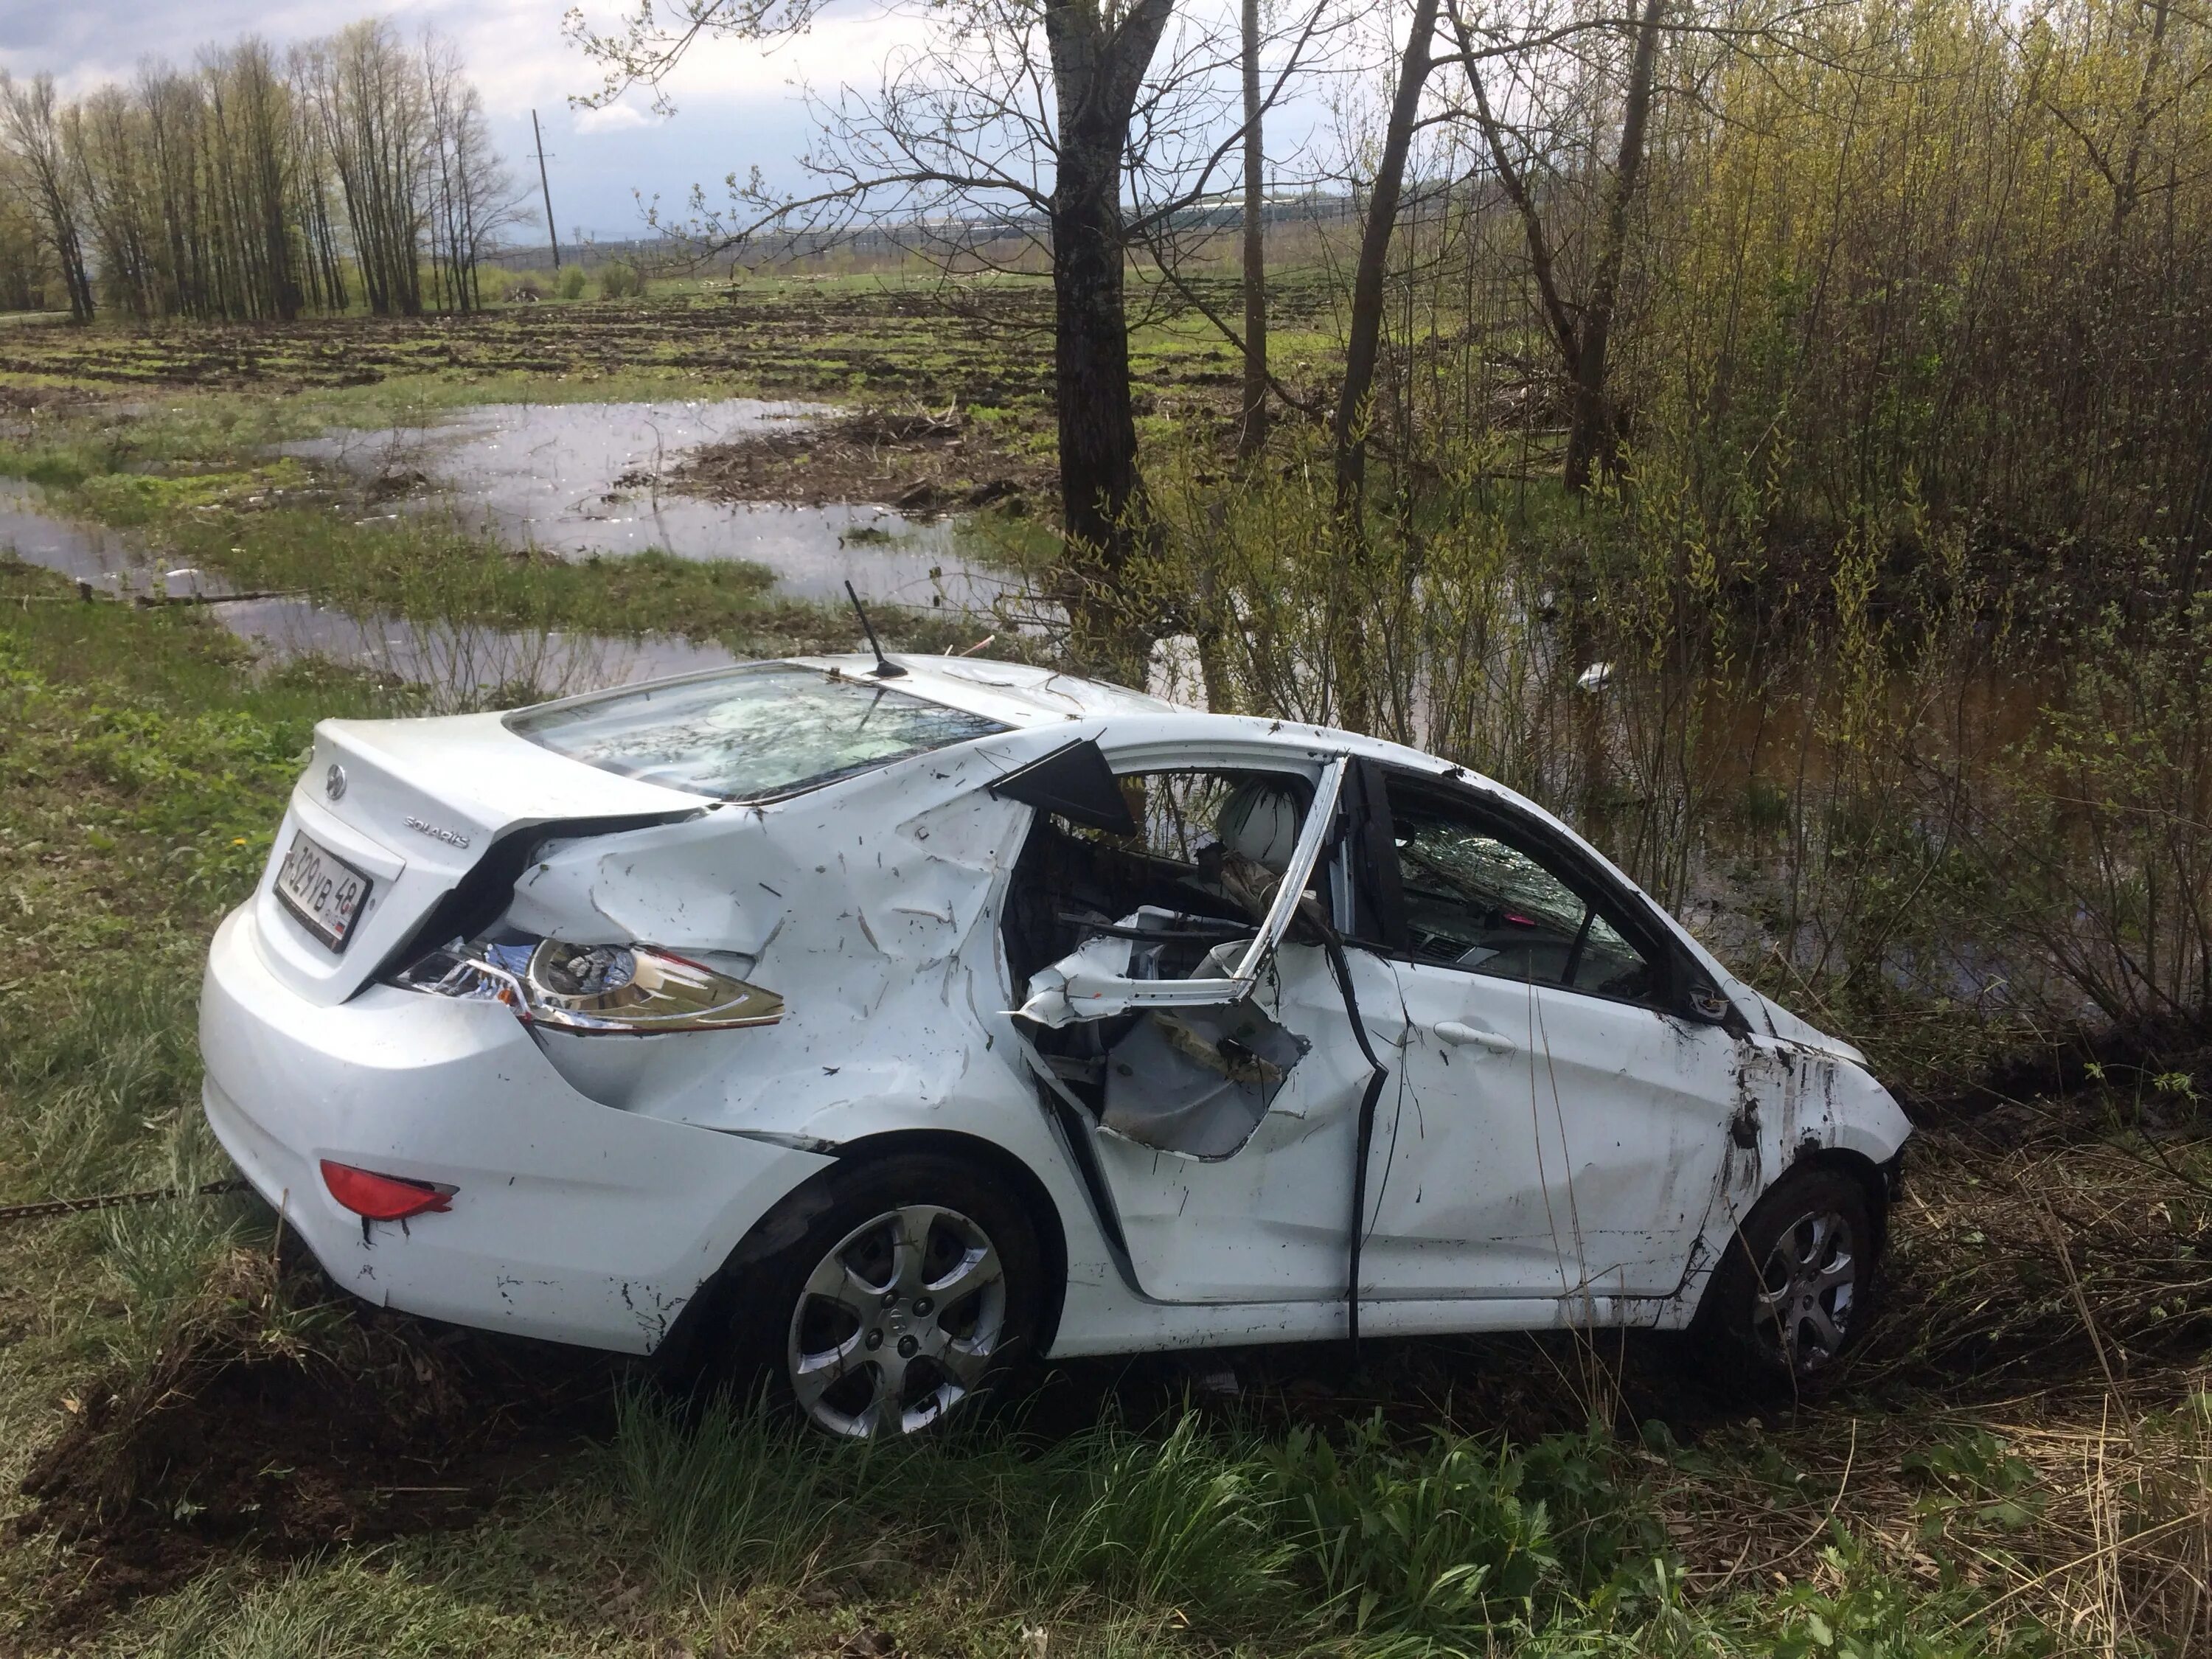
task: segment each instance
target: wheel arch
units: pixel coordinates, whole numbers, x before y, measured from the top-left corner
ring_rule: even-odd
[[[1863,1188],[1875,1236],[1874,1242],[1876,1269],[1887,1255],[1888,1242],[1888,1210],[1897,1160],[1887,1166],[1876,1164],[1869,1155],[1850,1146],[1807,1144],[1768,1191],[1800,1170],[1831,1170],[1852,1178]]]
[[[1686,1326],[1696,1330],[1709,1319],[1720,1262],[1735,1249],[1750,1216],[1800,1172],[1832,1171],[1856,1182],[1865,1193],[1869,1217],[1875,1230],[1874,1255],[1877,1273],[1887,1254],[1888,1235],[1887,1208],[1902,1158],[1901,1152],[1887,1164],[1878,1164],[1868,1154],[1850,1147],[1807,1139],[1778,1176],[1759,1192],[1749,1207],[1735,1216],[1713,1259],[1713,1270],[1705,1274],[1697,1291],[1697,1301]]]
[[[1048,1352],[1056,1334],[1066,1296],[1068,1261],[1066,1230],[1056,1204],[1043,1181],[1026,1162],[1008,1149],[980,1136],[943,1129],[901,1129],[869,1135],[840,1146],[838,1164],[818,1178],[827,1178],[841,1166],[906,1154],[933,1153],[988,1166],[1017,1192],[1035,1230],[1046,1279],[1038,1332],[1038,1353]]]
[[[986,1167],[1014,1190],[1035,1231],[1044,1275],[1036,1352],[1050,1352],[1066,1298],[1068,1258],[1065,1224],[1044,1182],[1020,1157],[982,1137],[944,1129],[899,1129],[866,1135],[836,1146],[836,1162],[808,1176],[761,1216],[682,1310],[653,1357],[657,1367],[680,1376],[696,1371],[712,1357],[713,1336],[738,1294],[744,1267],[794,1240],[829,1198],[831,1184],[854,1168],[902,1155],[932,1154]]]

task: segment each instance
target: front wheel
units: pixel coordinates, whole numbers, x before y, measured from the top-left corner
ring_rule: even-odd
[[[982,1172],[940,1154],[902,1154],[828,1172],[814,1188],[794,1196],[779,1229],[790,1240],[746,1268],[738,1285],[735,1358],[744,1369],[767,1371],[771,1389],[819,1429],[848,1438],[892,1437],[932,1430],[956,1415],[963,1416],[1034,1349],[1042,1301],[1042,1266],[1034,1226],[1021,1203]]]
[[[1876,1212],[1864,1186],[1843,1170],[1818,1166],[1786,1174],[1759,1202],[1730,1239],[1692,1325],[1706,1364],[1723,1382],[1749,1393],[1818,1388],[1863,1333],[1870,1315],[1880,1239]]]

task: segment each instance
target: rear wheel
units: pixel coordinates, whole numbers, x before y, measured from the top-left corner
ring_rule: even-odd
[[[1789,1173],[1765,1194],[1733,1236],[1708,1287],[1692,1329],[1705,1340],[1701,1355],[1720,1381],[1745,1390],[1769,1393],[1785,1387],[1817,1389],[1862,1335],[1869,1317],[1880,1237],[1876,1212],[1863,1184],[1834,1168],[1815,1167]]]
[[[855,1439],[921,1432],[968,1414],[1034,1350],[1043,1286],[1035,1229],[1022,1204],[976,1169],[940,1154],[900,1154],[833,1171],[787,1203],[793,1212],[769,1218],[763,1233],[790,1240],[739,1271],[734,1357],[746,1371],[767,1371],[770,1389],[823,1431]]]

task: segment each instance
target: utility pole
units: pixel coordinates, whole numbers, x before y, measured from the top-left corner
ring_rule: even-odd
[[[557,272],[561,267],[561,257],[545,164],[547,158],[543,148],[542,136],[537,112],[532,108],[533,135],[545,209],[549,239],[551,248],[554,270]]]

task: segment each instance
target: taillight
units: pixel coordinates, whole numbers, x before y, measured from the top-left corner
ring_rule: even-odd
[[[503,1001],[526,1021],[581,1035],[658,1033],[729,1030],[773,1024],[783,1017],[781,997],[690,959],[648,946],[577,945],[553,940],[529,939],[514,943],[455,942],[431,952],[398,973],[392,982],[411,990],[457,998]]]
[[[368,1220],[400,1221],[422,1213],[447,1212],[455,1188],[447,1185],[379,1174],[324,1158],[319,1166],[326,1188],[343,1206]]]

